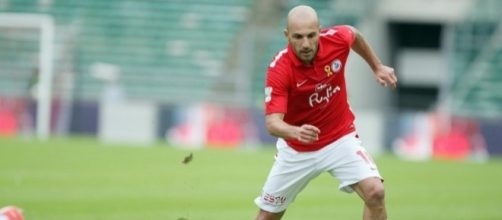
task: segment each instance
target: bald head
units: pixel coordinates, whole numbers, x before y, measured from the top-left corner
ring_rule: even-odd
[[[312,25],[319,26],[319,23],[316,11],[311,7],[309,6],[304,5],[300,5],[293,8],[289,11],[287,19],[287,29],[290,29],[291,26],[304,25]]]
[[[318,19],[317,14],[313,8],[303,5],[292,8],[288,14],[287,22],[287,26],[285,30],[284,29],[284,34],[290,44],[293,48],[296,55],[302,62],[308,64],[312,62],[315,57],[318,50],[318,44],[320,32],[320,27]]]

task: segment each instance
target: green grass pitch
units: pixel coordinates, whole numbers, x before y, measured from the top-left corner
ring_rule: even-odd
[[[33,140],[0,138],[0,206],[15,205],[23,208],[26,220],[122,220],[126,219],[201,220],[229,219],[236,220],[253,219],[257,210],[252,200],[259,194],[273,160],[274,150],[220,150],[210,149],[191,151],[164,146],[142,147],[103,146],[91,139],[57,139],[46,142],[38,142]],[[480,164],[465,162],[436,161],[423,163],[401,161],[390,155],[375,158],[386,180],[385,184],[389,219],[421,220],[425,219],[440,220],[502,220],[502,159],[493,157],[488,163]],[[325,174],[313,181],[297,198],[285,215],[285,220],[361,219],[362,204],[355,194],[345,194],[337,190],[337,181]],[[194,156],[192,161],[186,165],[181,162],[192,151]]]

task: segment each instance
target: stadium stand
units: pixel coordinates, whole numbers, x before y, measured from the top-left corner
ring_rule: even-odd
[[[104,63],[113,65],[119,68],[121,73],[120,83],[124,86],[127,97],[134,99],[145,99],[163,102],[195,102],[210,99],[212,89],[218,86],[217,76],[224,74],[226,61],[229,51],[239,32],[247,22],[248,12],[254,2],[250,0],[182,0],[160,1],[127,1],[117,0],[55,1],[13,0],[0,6],[0,12],[35,13],[47,13],[54,17],[57,25],[56,36],[56,64],[63,60],[72,62],[70,66],[55,65],[56,75],[64,71],[76,72],[76,98],[97,100],[101,94],[104,83],[91,75],[94,64]],[[8,81],[1,80],[0,92],[13,94],[24,93],[18,89],[23,88],[36,67],[37,33],[22,34],[22,38],[28,38],[26,43],[18,37],[19,30],[1,30],[0,35],[0,68]]]
[[[101,63],[116,65],[122,71],[120,82],[129,98],[182,103],[212,100],[215,88],[222,86],[221,80],[229,61],[235,58],[231,51],[241,32],[249,21],[249,14],[256,1],[249,0],[175,0],[165,1],[101,0],[69,1],[12,0],[0,2],[0,12],[43,13],[52,15],[56,22],[55,81],[62,73],[75,72],[76,99],[97,100],[102,93],[104,83],[91,75],[94,65]],[[477,0],[463,22],[455,24],[451,52],[452,81],[450,87],[453,113],[483,116],[502,115],[501,71],[502,67],[501,28],[501,14],[502,2],[495,0]],[[251,88],[253,103],[261,103],[263,95],[263,84],[266,67],[276,52],[287,43],[282,34],[288,9],[297,4],[309,3],[318,11],[322,26],[337,24],[348,24],[357,26],[361,18],[372,10],[374,3],[370,0],[345,1],[339,0],[325,0],[313,1],[289,0],[275,18],[281,22],[273,21],[272,33],[263,36],[265,41],[256,45],[251,72]],[[12,29],[2,28],[0,32],[0,95],[15,96],[26,96],[29,88],[37,78],[38,33],[34,30]]]
[[[37,62],[35,54],[38,52],[37,32],[33,30],[18,30],[8,32],[0,31],[0,94],[5,93],[15,97],[25,96],[31,83],[31,79]],[[15,39],[15,41],[9,40],[11,39]]]
[[[502,6],[502,2],[494,0],[478,0],[470,11],[463,22],[456,24],[452,52],[452,63],[451,101],[451,109],[454,114],[488,118],[502,116],[502,82],[502,17],[500,13]]]

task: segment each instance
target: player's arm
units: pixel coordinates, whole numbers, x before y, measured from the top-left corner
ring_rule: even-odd
[[[355,38],[351,48],[365,60],[368,64],[374,73],[375,78],[378,83],[385,87],[389,86],[393,89],[395,89],[397,84],[397,77],[395,76],[394,69],[388,66],[384,65],[375,53],[369,44],[362,35],[357,29],[352,27],[352,29],[355,35]]]
[[[318,128],[312,125],[305,124],[301,126],[294,126],[287,123],[283,121],[284,115],[283,113],[272,113],[267,115],[266,116],[266,127],[269,133],[274,136],[282,138],[288,140],[294,139],[306,144],[311,143],[318,140],[320,131]]]

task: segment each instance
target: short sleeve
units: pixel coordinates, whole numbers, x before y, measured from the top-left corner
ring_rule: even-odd
[[[286,74],[282,72],[278,71],[273,71],[270,67],[267,73],[265,89],[265,100],[266,114],[277,113],[287,113],[287,108],[289,85],[289,81]]]
[[[266,78],[265,83],[265,108],[266,114],[277,113],[287,113],[287,109],[289,92],[289,83],[290,85],[288,74],[287,64],[288,49],[283,49],[275,55],[267,70]]]

